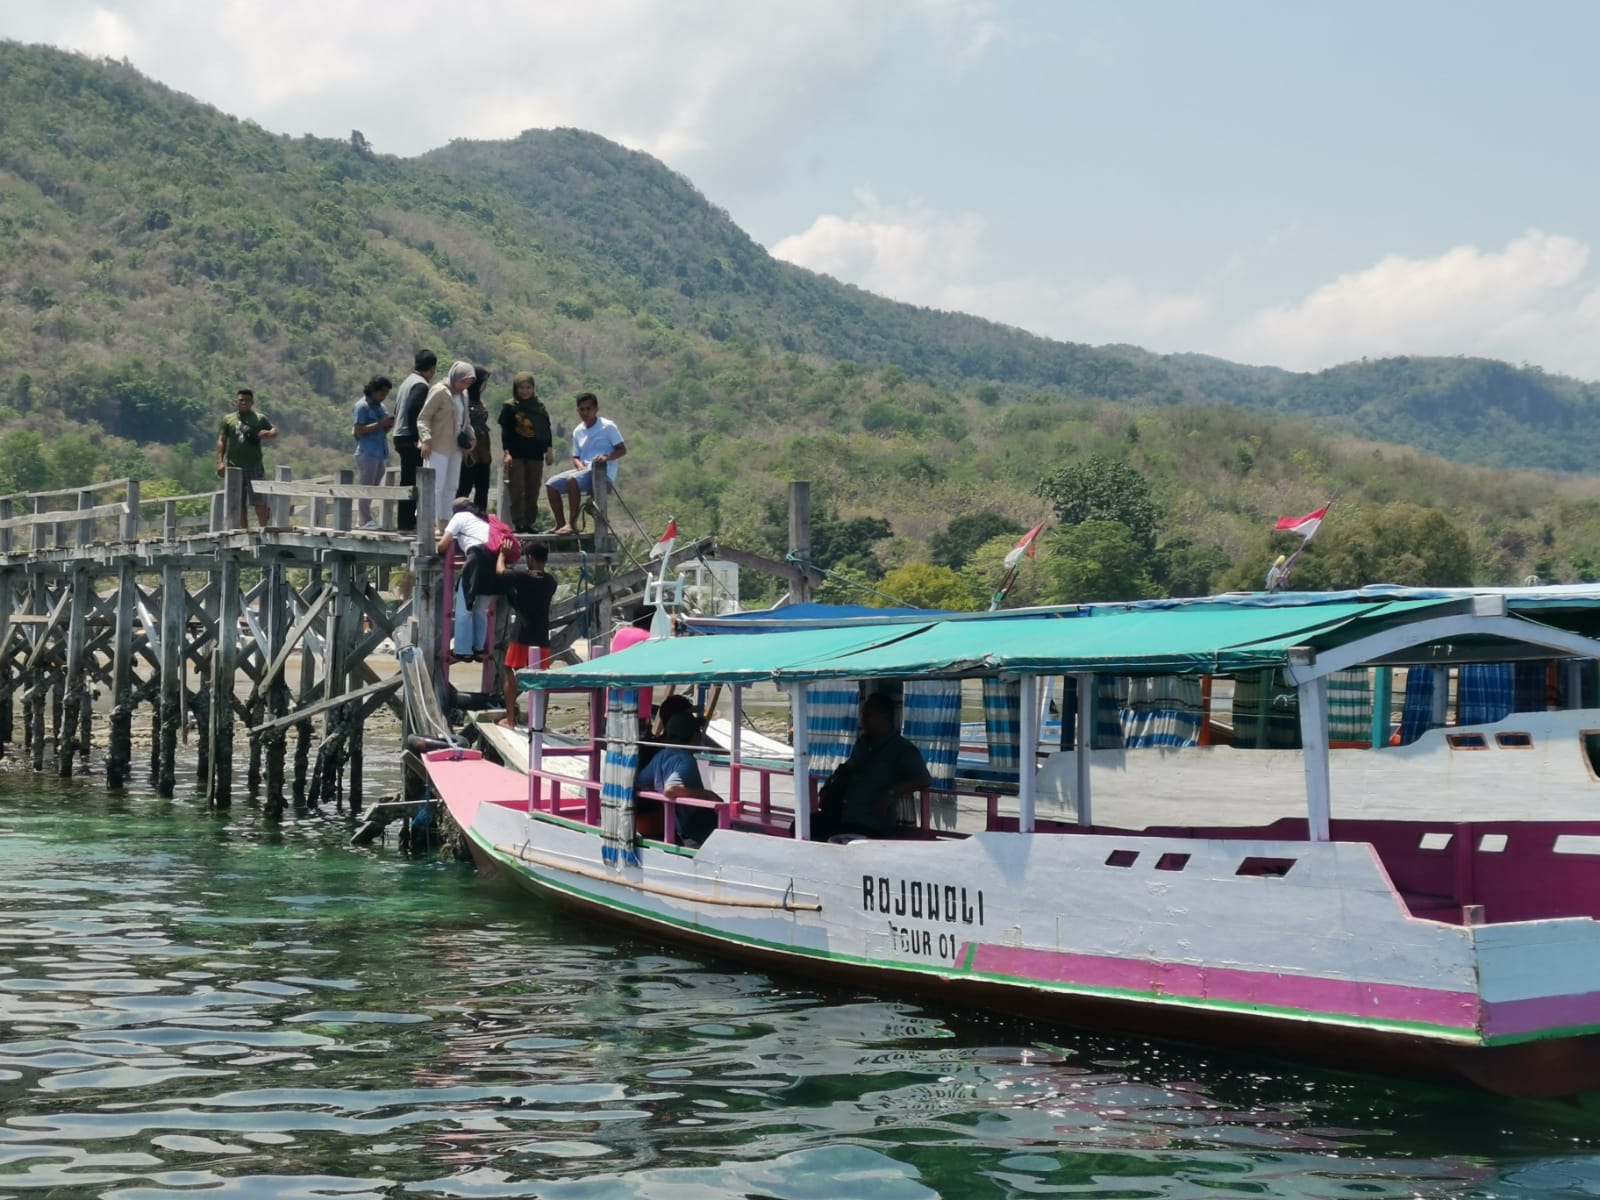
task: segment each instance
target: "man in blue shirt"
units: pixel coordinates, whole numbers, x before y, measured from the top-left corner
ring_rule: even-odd
[[[698,718],[690,710],[675,713],[667,718],[661,737],[664,745],[637,771],[634,782],[635,793],[654,792],[674,800],[684,797],[720,801],[720,796],[704,787],[691,746],[700,742]],[[675,808],[677,841],[682,845],[697,847],[716,827],[715,811],[693,806]]]
[[[584,392],[575,399],[579,423],[573,430],[572,469],[546,480],[547,495],[556,524],[553,534],[564,536],[575,533],[579,518],[580,495],[592,495],[592,469],[598,465],[604,465],[609,483],[615,480],[617,471],[616,462],[628,452],[620,431],[614,422],[599,416],[599,401],[593,393]],[[563,514],[563,499],[570,507],[570,519]]]
[[[379,374],[368,381],[363,390],[363,396],[354,407],[353,432],[356,442],[354,458],[357,483],[366,486],[376,486],[382,483],[389,453],[388,432],[396,419],[386,411],[385,401],[392,388],[392,380]],[[363,529],[376,529],[379,523],[374,519],[371,499],[358,499],[359,520]]]

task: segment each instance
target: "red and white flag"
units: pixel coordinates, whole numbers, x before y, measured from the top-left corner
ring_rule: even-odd
[[[1017,566],[1023,557],[1035,558],[1036,550],[1036,539],[1046,523],[1041,521],[1019,539],[1012,551],[1008,552],[1003,562],[1005,569],[1011,569]]]
[[[1275,526],[1277,531],[1290,531],[1299,534],[1304,541],[1309,541],[1317,531],[1332,502],[1307,515],[1298,517],[1285,516],[1278,519]]]
[[[649,558],[653,560],[666,557],[671,551],[678,533],[675,518],[672,518],[662,536],[650,551]]]

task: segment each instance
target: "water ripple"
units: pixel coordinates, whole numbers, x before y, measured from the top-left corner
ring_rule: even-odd
[[[61,811],[58,800],[17,791],[15,776],[0,785],[0,871],[12,883],[0,907],[0,1195],[117,1197],[648,1197],[652,1200],[1074,1196],[1103,1197],[1600,1196],[1600,1124],[1591,1105],[1514,1105],[1464,1093],[1258,1065],[1132,1042],[1067,1034],[858,995],[828,993],[623,936],[545,908],[457,868],[343,850],[338,829],[291,829],[274,838],[241,815],[224,823],[182,805],[112,801]]]

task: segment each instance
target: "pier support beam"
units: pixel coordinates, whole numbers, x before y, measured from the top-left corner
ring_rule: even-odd
[[[283,674],[285,642],[291,619],[288,606],[284,568],[277,562],[266,567],[266,585],[263,595],[264,610],[262,624],[266,635],[267,671],[262,683],[267,718],[277,718],[287,714],[289,697]],[[266,798],[265,815],[272,820],[282,819],[286,803],[285,788],[286,729],[278,725],[265,735],[265,784]]]
[[[209,738],[207,797],[212,808],[231,807],[232,795],[234,711],[241,609],[240,566],[238,558],[230,554],[221,558],[218,574],[217,622],[210,679]]]
[[[132,724],[135,704],[133,666],[137,589],[135,566],[131,561],[125,561],[118,567],[118,582],[115,600],[115,626],[111,674],[112,707],[110,714],[110,733],[105,769],[107,789],[118,790],[123,788],[131,768],[132,754]]]
[[[156,788],[158,795],[169,798],[174,794],[176,775],[176,745],[185,713],[185,672],[184,641],[187,623],[187,606],[181,569],[175,562],[163,564],[160,603],[160,641],[159,648],[160,672],[158,710],[159,720],[159,749]]]

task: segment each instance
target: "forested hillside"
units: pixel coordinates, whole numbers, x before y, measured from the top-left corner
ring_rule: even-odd
[[[1063,597],[1077,589],[1190,590],[1260,573],[1271,519],[1341,493],[1339,520],[1401,504],[1437,511],[1467,538],[1468,569],[1479,579],[1580,574],[1600,555],[1600,529],[1588,480],[1491,473],[1353,440],[1355,435],[1419,446],[1464,462],[1586,470],[1598,450],[1595,388],[1495,362],[1388,359],[1306,376],[1201,358],[1054,342],[971,317],[900,305],[772,259],[684,179],[654,160],[578,130],[532,131],[506,143],[457,142],[411,161],[377,153],[358,132],[343,141],[276,135],[165,89],[126,66],[0,42],[0,489],[62,485],[131,473],[180,492],[212,485],[209,446],[233,388],[247,383],[284,432],[271,457],[307,470],[342,466],[350,449],[348,408],[370,373],[402,374],[416,345],[488,365],[496,404],[515,370],[533,369],[558,421],[568,422],[572,394],[591,388],[627,434],[631,452],[621,479],[626,509],[652,530],[672,511],[685,529],[775,546],[785,480],[811,477],[820,506],[818,538],[843,576],[871,581],[912,565],[931,596],[955,574],[978,597],[998,546],[1052,507],[1038,489],[1048,476],[1098,455],[1138,473],[1159,516],[1150,537],[1117,559],[1108,545],[1055,543],[1057,558],[1122,562],[1131,577],[1024,578],[1017,594]],[[1450,554],[1411,560],[1352,559],[1350,570],[1435,571]]]

